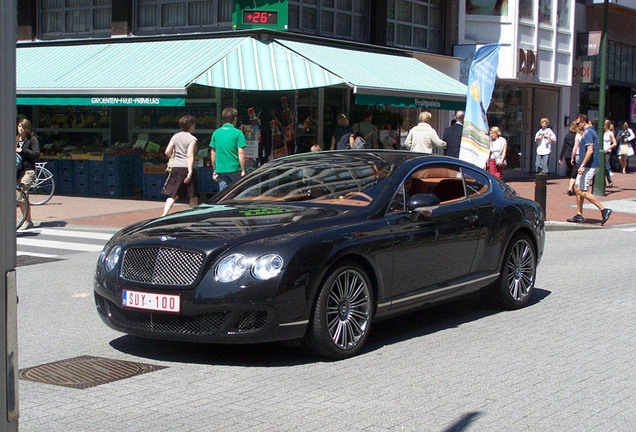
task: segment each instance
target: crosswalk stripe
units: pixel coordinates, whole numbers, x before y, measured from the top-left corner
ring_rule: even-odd
[[[65,237],[80,238],[100,240],[109,240],[114,234],[106,233],[101,233],[86,231],[80,231],[64,230],[44,228],[39,228],[31,230],[33,232],[38,232],[44,235],[57,236]]]
[[[101,251],[103,249],[103,245],[86,244],[59,241],[43,240],[28,238],[17,238],[17,246],[32,246],[50,249],[60,249],[80,251],[93,252]]]
[[[28,256],[46,258],[56,258],[59,256],[57,255],[48,254],[31,252],[18,251],[16,256]]]

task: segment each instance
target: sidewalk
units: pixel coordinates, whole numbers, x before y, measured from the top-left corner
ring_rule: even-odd
[[[122,228],[138,221],[161,216],[164,201],[147,201],[135,199],[120,199],[60,196],[55,195],[47,205],[32,207],[32,216],[37,226],[59,227],[64,226],[77,226],[99,228]],[[567,218],[572,217],[576,212],[575,197],[567,195],[568,178],[549,178],[547,188],[547,219],[552,227],[570,228],[600,226],[601,221],[600,212],[593,206],[585,205],[584,210],[585,224],[571,224],[566,222]],[[616,173],[613,178],[615,187],[606,189],[606,196],[600,199],[606,207],[612,208],[614,212],[606,225],[636,224],[636,173],[626,174]],[[511,178],[508,182],[519,194],[534,200],[535,187],[534,176],[525,174],[523,178]],[[174,204],[173,212],[186,209],[188,204]]]

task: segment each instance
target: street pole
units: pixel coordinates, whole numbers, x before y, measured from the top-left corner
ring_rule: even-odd
[[[604,0],[604,17],[601,44],[601,60],[599,92],[599,109],[597,131],[599,142],[598,150],[599,154],[599,160],[600,166],[595,177],[594,182],[593,192],[595,196],[605,196],[605,171],[606,167],[605,156],[605,152],[603,148],[603,143],[605,115],[606,84],[607,64],[607,38],[608,16],[608,6],[609,0]]]
[[[13,432],[18,430],[19,410],[18,402],[17,315],[16,268],[15,197],[16,178],[14,161],[15,157],[13,146],[16,134],[16,75],[15,71],[17,22],[17,2],[13,0],[3,0],[0,4],[0,55],[3,59],[0,63],[0,140],[3,144],[0,148],[0,221],[0,261],[2,265],[2,274],[0,280],[0,432]]]

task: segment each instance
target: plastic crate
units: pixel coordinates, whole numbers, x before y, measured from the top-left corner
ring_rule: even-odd
[[[135,158],[133,163],[134,169],[133,167],[134,173],[134,182],[135,188],[140,189],[144,188],[143,187],[143,176],[144,178],[143,169],[143,162],[140,158]]]
[[[74,184],[72,176],[69,178],[65,178],[59,177],[61,178],[56,179],[56,186],[55,193],[61,195],[74,195]]]
[[[65,180],[70,181],[71,185],[71,190],[73,182],[74,174],[74,161],[70,160],[59,160],[57,163],[58,179],[59,177],[60,181]]]
[[[161,192],[166,179],[168,175],[162,174],[143,174],[143,199],[153,199],[162,200],[166,198]]]

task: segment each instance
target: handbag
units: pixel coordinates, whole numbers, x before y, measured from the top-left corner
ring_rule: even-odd
[[[621,144],[620,147],[619,155],[623,156],[625,155],[629,155],[629,148],[632,146],[628,144]],[[632,155],[633,153],[633,147],[632,149]]]
[[[359,136],[357,136],[352,145],[352,149],[366,149],[367,147],[367,141],[363,138]]]
[[[169,158],[166,169],[166,172],[169,173],[172,171],[173,163],[174,163],[175,153],[173,152],[172,156]]]

